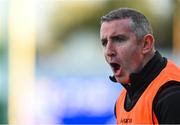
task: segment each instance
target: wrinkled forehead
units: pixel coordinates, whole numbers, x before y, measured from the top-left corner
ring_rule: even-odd
[[[110,36],[112,36],[122,34],[129,32],[132,32],[132,20],[130,19],[117,19],[119,20],[107,21],[109,22],[104,22],[101,24],[100,33],[100,37],[103,38]]]

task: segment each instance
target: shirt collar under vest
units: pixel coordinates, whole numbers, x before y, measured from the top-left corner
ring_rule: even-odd
[[[138,89],[142,89],[142,90],[148,86],[151,82],[161,71],[166,65],[167,63],[167,59],[161,56],[159,52],[157,51],[156,51],[154,56],[150,60],[144,67],[140,72],[136,73],[132,73],[130,76],[130,83],[128,84],[122,84],[124,87],[128,92],[130,97],[135,93],[133,92],[139,91],[137,90],[142,91]]]

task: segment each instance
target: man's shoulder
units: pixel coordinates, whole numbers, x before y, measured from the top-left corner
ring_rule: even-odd
[[[173,93],[174,90],[179,91],[180,91],[180,81],[178,81],[172,80],[167,82],[163,85],[162,85],[156,95],[156,98],[160,98],[165,96],[166,95],[170,95],[168,94]]]
[[[161,87],[155,97],[153,103],[153,110],[155,113],[160,124],[161,123],[180,123],[180,119],[178,118],[180,114],[180,99],[179,101],[180,95],[180,82],[178,81],[169,81],[162,86]]]

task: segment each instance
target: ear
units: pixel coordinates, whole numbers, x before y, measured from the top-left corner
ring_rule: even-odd
[[[153,50],[154,48],[154,39],[153,35],[149,34],[148,34],[144,36],[143,41],[143,51],[142,49],[143,54],[145,54]]]

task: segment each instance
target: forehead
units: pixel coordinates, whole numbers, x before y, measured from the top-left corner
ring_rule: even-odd
[[[103,22],[101,25],[100,34],[102,39],[103,36],[104,37],[116,35],[122,34],[130,32],[132,32],[131,27],[132,21],[129,19],[118,19],[120,20],[115,20],[107,22]]]

